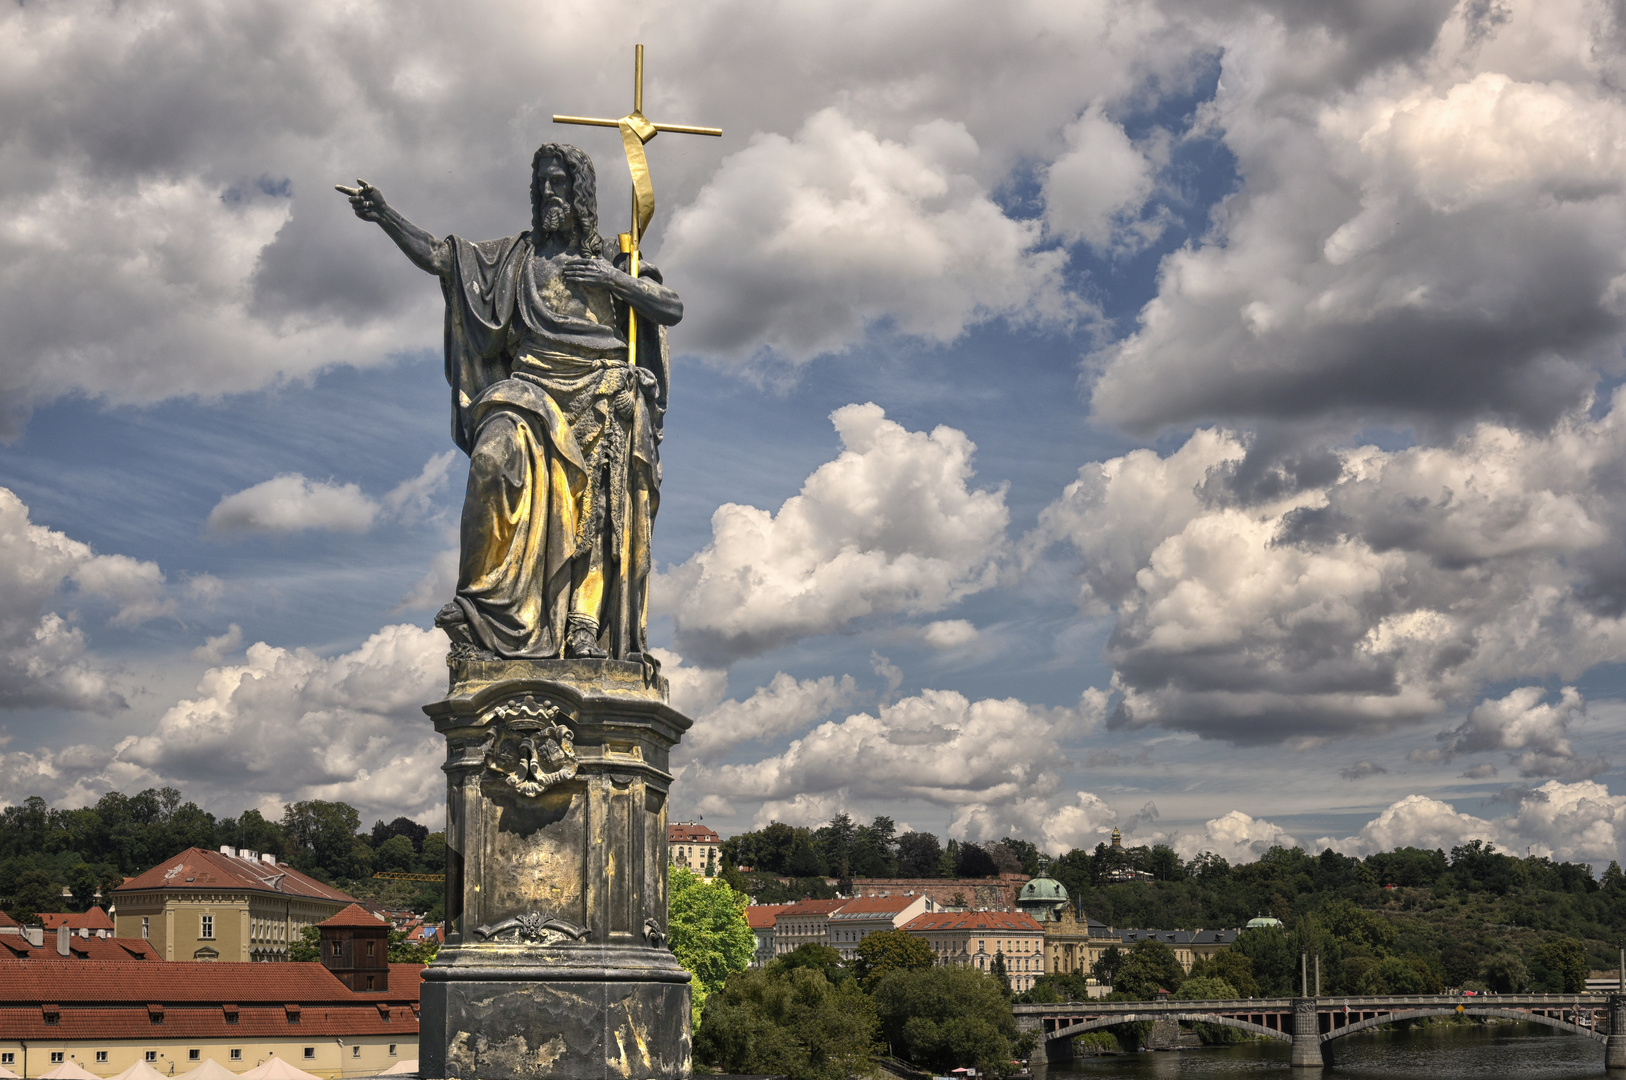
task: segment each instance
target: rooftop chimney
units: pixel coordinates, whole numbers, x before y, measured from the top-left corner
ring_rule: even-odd
[[[233,846],[229,845],[221,845],[219,849],[220,853],[226,855],[231,856],[235,854],[235,850]]]
[[[64,958],[70,956],[70,946],[71,930],[65,923],[58,926],[57,931],[56,951],[59,956]]]
[[[252,850],[246,848],[238,849],[238,856],[243,859],[252,861],[258,858],[258,853]]]
[[[271,853],[262,853],[259,857],[260,861],[273,866],[277,865],[277,857]]]
[[[42,926],[27,926],[23,928],[24,936],[31,946],[37,948],[43,947],[44,941],[44,931]]]

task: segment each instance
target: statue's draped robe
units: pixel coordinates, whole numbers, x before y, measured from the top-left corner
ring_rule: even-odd
[[[604,291],[568,285],[546,267],[537,274],[529,233],[480,243],[448,236],[453,265],[442,283],[446,301],[445,348],[446,374],[453,393],[453,439],[472,459],[463,515],[457,603],[479,645],[502,658],[557,658],[564,648],[574,589],[588,564],[602,560],[603,588],[598,643],[615,659],[645,652],[651,525],[658,506],[660,470],[657,448],[670,368],[664,329],[640,317],[636,370],[627,366],[626,307]],[[645,265],[639,275],[660,281],[659,272]]]

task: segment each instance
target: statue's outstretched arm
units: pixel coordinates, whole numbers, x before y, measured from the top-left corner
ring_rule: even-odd
[[[450,269],[450,256],[446,242],[435,237],[413,224],[388,205],[379,189],[364,180],[358,178],[356,189],[335,184],[336,190],[348,197],[354,211],[360,219],[378,223],[414,264],[429,273],[445,277]]]

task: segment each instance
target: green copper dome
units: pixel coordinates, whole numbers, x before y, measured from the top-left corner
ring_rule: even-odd
[[[1018,896],[1018,901],[1045,902],[1067,901],[1068,897],[1065,887],[1059,882],[1053,879],[1041,877],[1033,879],[1024,884]]]
[[[1245,928],[1247,929],[1277,927],[1281,927],[1283,925],[1281,921],[1273,917],[1265,916],[1260,916],[1248,921]]]

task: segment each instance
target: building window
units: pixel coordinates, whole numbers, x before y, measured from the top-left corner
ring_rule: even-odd
[[[241,1048],[234,1048],[229,1051],[230,1060],[237,1061],[241,1060]]]
[[[146,916],[141,916],[141,938],[145,940],[149,938],[150,934],[150,917]]]
[[[188,1050],[188,1061],[196,1061],[200,1060],[200,1050],[196,1048],[193,1048]]]
[[[315,1056],[315,1047],[304,1047],[304,1059],[309,1060],[314,1060]]]
[[[60,1064],[64,1062],[65,1051],[55,1051],[51,1053],[51,1064]]]
[[[108,1052],[104,1050],[95,1051],[95,1059],[98,1064],[106,1064],[108,1057]]]
[[[358,1044],[352,1047],[352,1058],[359,1058],[361,1054],[361,1048]]]
[[[393,1057],[397,1056],[397,1044],[388,1044],[388,1052],[389,1056]]]
[[[375,990],[375,976],[369,975],[366,978],[366,990]]]
[[[214,920],[212,914],[205,914],[200,917],[200,939],[213,939],[214,935]]]
[[[340,953],[341,949],[340,942],[336,940],[331,941],[330,955],[337,957]]]
[[[144,1056],[144,1060],[149,1063],[154,1063],[157,1059],[157,1051],[153,1050],[147,1050]]]
[[[369,958],[373,958],[375,954],[375,942],[368,940],[366,948],[366,956]]]
[[[15,1063],[15,1056],[14,1052],[0,1052],[0,1065],[10,1066]],[[393,1043],[391,1049],[393,1055]]]

